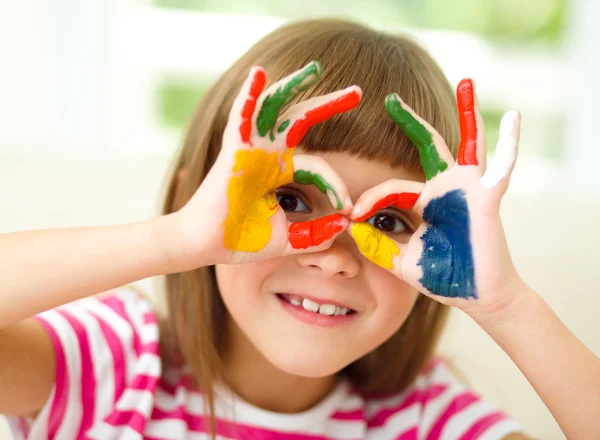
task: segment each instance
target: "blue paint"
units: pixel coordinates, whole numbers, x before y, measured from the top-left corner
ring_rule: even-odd
[[[422,267],[423,275],[419,282],[432,293],[446,297],[477,298],[474,276],[474,266],[472,248],[470,240],[470,218],[464,191],[460,190],[453,190],[441,197],[431,200],[424,209],[423,218],[430,225],[426,231],[421,237],[424,246],[423,253],[417,265]]]

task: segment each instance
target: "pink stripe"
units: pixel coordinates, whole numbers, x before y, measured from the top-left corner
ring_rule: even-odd
[[[409,407],[415,404],[425,405],[430,400],[435,398],[441,394],[447,389],[448,385],[444,384],[445,385],[433,385],[429,388],[425,390],[417,390],[413,392],[397,406],[389,408],[383,408],[370,419],[368,420],[367,424],[369,428],[379,427],[384,425],[388,418]]]
[[[281,432],[235,423],[217,418],[216,423],[216,431],[219,436],[230,438],[237,438],[259,440],[263,439],[267,440],[328,440],[328,437],[285,431],[287,432]],[[172,419],[184,421],[190,431],[205,433],[209,433],[209,423],[204,416],[193,415],[185,412],[181,405],[176,410],[169,412],[165,412],[155,407],[152,416],[152,420],[163,420]]]
[[[143,323],[146,324],[157,324],[157,320],[155,315],[151,312],[145,312],[143,315]]]
[[[116,403],[123,392],[125,388],[127,365],[127,360],[123,349],[122,342],[110,325],[100,316],[90,310],[86,310],[96,318],[112,355],[113,362],[114,386],[114,402]]]
[[[129,427],[141,435],[142,435],[145,427],[146,421],[146,417],[138,411],[121,411],[115,410],[111,415],[104,420],[107,423],[114,426],[120,426],[125,425]]]
[[[447,407],[430,431],[427,437],[427,440],[432,440],[439,439],[442,430],[446,425],[449,419],[454,415],[480,399],[475,394],[470,391],[465,391],[455,397],[451,403]]]
[[[363,408],[351,411],[339,411],[333,414],[331,418],[333,419],[340,420],[352,420],[354,421],[359,420],[363,420],[364,418],[364,410]]]
[[[479,438],[486,430],[496,423],[507,419],[506,415],[499,411],[497,411],[481,419],[471,426],[471,427],[461,438],[461,440],[475,440]]]
[[[157,355],[159,355],[159,343],[158,341],[154,341],[152,342],[146,343],[141,346],[141,353],[149,353]]]
[[[139,334],[127,312],[123,301],[115,295],[100,297],[97,299],[102,302],[109,307],[116,313],[132,328],[132,334],[133,350],[138,357],[142,351],[141,348],[141,344]]]
[[[132,389],[142,391],[154,391],[158,382],[159,382],[160,378],[143,374],[138,374],[140,375],[136,375],[131,383],[128,387],[128,389]]]
[[[64,350],[60,339],[51,324],[39,315],[32,317],[37,320],[46,330],[52,342],[54,349],[56,362],[55,385],[55,392],[49,415],[47,430],[49,440],[54,439],[57,431],[62,423],[66,409],[68,395],[69,379],[70,381]]]
[[[81,356],[81,397],[82,417],[78,433],[77,438],[82,438],[84,433],[92,426],[95,408],[95,390],[96,384],[94,366],[87,331],[85,327],[69,312],[63,309],[55,310],[62,315],[69,323],[76,333],[79,344]]]
[[[418,431],[417,427],[413,427],[396,438],[396,440],[418,440]]]

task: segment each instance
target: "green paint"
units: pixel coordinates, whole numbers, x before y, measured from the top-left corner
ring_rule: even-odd
[[[275,141],[275,136],[271,130],[269,133],[270,140],[273,142]]]
[[[291,121],[289,119],[285,121],[279,126],[279,127],[277,131],[278,133],[282,133],[289,125]]]
[[[279,87],[273,94],[266,97],[259,112],[257,120],[257,126],[260,137],[263,137],[274,128],[280,109],[300,93],[304,91],[317,82],[322,72],[322,67],[319,62],[313,61],[300,71],[286,83]]]
[[[396,94],[389,94],[385,101],[385,107],[388,114],[391,118],[402,130],[407,137],[418,149],[422,166],[427,180],[429,180],[439,173],[445,170],[448,166],[446,162],[440,157],[433,140],[432,134],[409,112],[403,108]]]
[[[312,172],[304,170],[296,170],[294,173],[294,181],[299,184],[306,185],[315,185],[323,194],[328,195],[328,192],[331,192],[334,196],[337,202],[337,206],[331,206],[339,210],[343,209],[343,203],[339,198],[335,190],[325,181],[321,175],[317,174],[313,174]]]

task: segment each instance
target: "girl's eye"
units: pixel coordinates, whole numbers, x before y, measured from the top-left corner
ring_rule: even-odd
[[[366,221],[376,228],[384,232],[393,233],[399,233],[404,232],[409,230],[409,229],[405,222],[396,215],[391,213],[378,213],[373,216]]]
[[[277,193],[277,201],[283,210],[287,212],[311,212],[306,205],[299,196],[289,193]]]

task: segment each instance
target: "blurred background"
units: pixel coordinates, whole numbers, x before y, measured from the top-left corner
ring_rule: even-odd
[[[269,0],[30,0],[0,3],[0,202],[5,210],[0,219],[0,232],[41,228],[79,226],[134,221],[156,215],[165,174],[196,103],[210,84],[256,40],[290,19],[331,16],[353,19],[383,30],[408,32],[416,36],[437,60],[454,86],[465,76],[475,79],[486,126],[489,150],[493,153],[501,114],[515,107],[523,113],[520,155],[502,213],[513,257],[524,279],[546,299],[561,318],[596,354],[600,354],[600,326],[592,312],[600,308],[594,271],[600,261],[595,251],[600,240],[600,176],[594,159],[600,148],[596,131],[600,90],[600,63],[598,54],[600,3],[593,0],[361,0],[304,0],[298,3]],[[439,350],[454,360],[473,386],[520,421],[534,437],[552,439],[564,438],[552,417],[516,367],[485,333],[459,313],[455,313]],[[139,282],[148,289],[155,289],[155,279]]]

